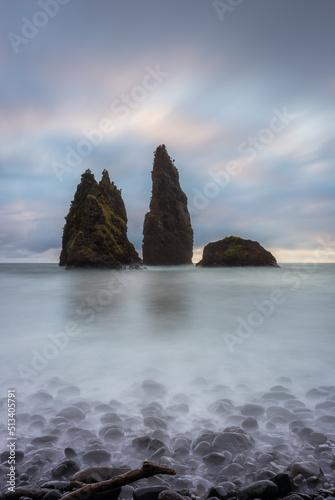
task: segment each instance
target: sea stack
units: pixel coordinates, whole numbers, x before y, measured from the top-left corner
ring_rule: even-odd
[[[159,145],[155,151],[152,175],[152,195],[150,205],[150,210],[145,217],[143,229],[143,263],[147,265],[177,265],[192,264],[193,246],[193,230],[191,224],[190,215],[187,206],[187,198],[180,186],[178,171],[168,154],[165,145]]]
[[[121,192],[110,180],[107,170],[103,170],[101,182],[97,183],[92,172],[88,169],[82,176],[67,216],[63,234],[62,248],[59,265],[69,267],[114,268],[120,268],[124,265],[130,265],[139,264],[141,261],[134,247],[127,238],[127,215]]]
[[[256,266],[267,267],[265,266],[279,267],[275,258],[272,254],[261,246],[257,241],[247,240],[234,236],[230,236],[218,241],[207,244],[204,248],[202,260],[195,265],[202,267],[229,267],[252,266]]]

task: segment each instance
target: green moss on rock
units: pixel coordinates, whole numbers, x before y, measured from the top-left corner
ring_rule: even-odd
[[[266,266],[279,267],[275,258],[271,253],[263,248],[258,242],[250,240],[245,240],[235,236],[230,236],[216,242],[210,243],[204,247],[202,260],[196,264],[197,266],[206,267],[228,267],[251,266]]]
[[[64,227],[62,247],[59,265],[70,267],[97,267],[118,268],[124,265],[141,263],[138,255],[133,246],[127,238],[127,216],[120,190],[110,181],[108,173],[105,169],[101,180],[98,184],[91,171],[87,170],[82,176],[81,181],[78,186],[68,214],[65,219],[66,223]]]

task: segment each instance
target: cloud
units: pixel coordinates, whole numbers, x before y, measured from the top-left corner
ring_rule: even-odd
[[[263,244],[279,250],[285,258],[302,257],[311,252],[318,235],[332,233],[335,206],[333,196],[335,186],[333,126],[335,115],[333,57],[333,2],[324,1],[322,9],[310,0],[298,0],[290,6],[290,16],[284,4],[244,2],[233,10],[225,22],[221,22],[211,2],[196,0],[160,2],[149,0],[112,3],[70,2],[15,55],[5,35],[10,31],[21,32],[22,16],[32,19],[38,4],[17,0],[15,6],[9,2],[0,21],[4,41],[0,50],[0,130],[3,140],[0,150],[0,202],[2,258],[56,258],[61,242],[61,229],[82,172],[89,168],[99,177],[104,167],[122,190],[128,213],[129,238],[141,248],[143,219],[150,201],[153,152],[160,143],[165,143],[180,173],[181,185],[194,209],[196,195],[205,195],[206,206],[192,214],[197,251],[209,241],[231,234],[257,239]],[[65,162],[68,146],[76,150],[79,142],[86,139],[83,131],[96,129],[104,118],[111,119],[116,126],[77,166],[69,169],[60,183],[52,167],[54,161]],[[285,107],[298,117],[250,160],[239,151],[239,146],[268,127],[275,108],[281,110]],[[130,107],[125,120],[111,109],[113,102],[142,84],[148,67],[158,65],[169,75],[143,100]],[[237,161],[242,171],[217,187],[215,196],[206,196],[215,175],[226,171],[231,161]]]

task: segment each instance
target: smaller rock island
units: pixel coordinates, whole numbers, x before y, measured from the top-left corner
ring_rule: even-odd
[[[142,263],[134,247],[127,237],[127,215],[121,192],[110,180],[107,170],[103,170],[101,182],[97,182],[92,172],[88,169],[82,176],[70,208],[63,231],[62,248],[59,265],[69,268],[74,267],[103,268],[120,268],[125,265],[136,265]]]
[[[268,251],[261,246],[257,241],[247,240],[234,236],[229,236],[221,240],[207,244],[204,248],[202,260],[197,263],[196,266],[203,267],[227,267],[264,266],[279,267],[279,266],[274,256]]]

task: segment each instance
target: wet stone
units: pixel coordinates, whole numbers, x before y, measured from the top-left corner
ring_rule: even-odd
[[[172,443],[172,447],[174,450],[178,448],[182,447],[189,450],[190,448],[191,440],[183,436],[179,436],[172,440],[171,445]]]
[[[144,436],[138,437],[133,439],[132,442],[133,447],[138,450],[141,451],[147,450],[146,449],[151,440],[151,438],[147,435]]]
[[[117,441],[122,441],[120,440],[124,439],[124,433],[122,429],[115,427],[114,428],[110,428],[104,433],[103,438],[106,441],[110,441],[112,442]]]
[[[175,449],[173,454],[173,458],[178,461],[185,460],[186,460],[189,455],[189,448],[187,448],[182,446]]]
[[[235,463],[231,463],[225,467],[220,471],[220,478],[230,478],[234,476],[238,476],[244,474],[245,470],[243,466],[239,464]]]
[[[100,422],[104,424],[120,424],[121,427],[122,423],[122,420],[118,414],[112,412],[108,412],[106,413],[100,417]]]
[[[182,495],[183,497],[184,493],[180,490],[186,490],[191,486],[191,482],[189,479],[183,478],[178,478],[174,480],[173,485],[176,490],[178,490],[178,493]],[[186,494],[187,497],[190,496]]]
[[[303,497],[296,493],[291,493],[293,494],[284,497],[283,500],[305,500],[307,499]]]
[[[231,494],[235,493],[237,489],[236,484],[230,481],[223,481],[221,484],[221,486],[225,489],[229,496],[230,498],[231,496]]]
[[[212,467],[216,467],[221,465],[225,463],[226,458],[224,454],[215,452],[213,452],[204,456],[202,459],[206,466]]]
[[[228,416],[226,419],[226,423],[231,425],[240,426],[245,419],[245,416],[241,415],[236,415],[235,414]]]
[[[185,403],[181,403],[179,404],[171,405],[166,408],[166,411],[173,414],[181,415],[185,415],[189,413],[189,405]]]
[[[286,401],[294,399],[298,399],[290,393],[283,391],[276,391],[274,392],[270,392],[263,395],[261,399],[265,401],[270,401],[274,399],[274,400],[279,401]]]
[[[292,400],[288,402],[286,402],[284,406],[288,409],[294,411],[299,409],[306,408],[306,407],[305,403],[297,399],[296,400]]]
[[[250,448],[253,442],[252,438],[248,435],[235,432],[225,432],[220,434],[214,439],[213,444],[213,448],[217,451],[227,450],[233,454],[236,454],[244,451]]]
[[[206,442],[210,444],[212,444],[213,440],[220,434],[210,431],[205,431],[207,432],[204,432],[194,440],[192,444],[192,448],[195,449],[197,445],[201,442]]]
[[[85,419],[85,415],[82,410],[77,407],[73,406],[68,406],[70,407],[66,407],[57,414],[57,416],[63,417],[69,420],[77,422]]]
[[[69,447],[67,447],[66,449],[65,447],[64,453],[67,459],[72,459],[78,456],[76,452],[73,448]]]
[[[325,434],[318,432],[311,432],[309,436],[309,440],[310,444],[314,445],[318,445],[323,444],[327,441],[327,437]]]
[[[335,415],[325,415],[318,417],[316,420],[316,424],[322,427],[323,428],[330,428],[330,430],[333,430],[335,425]]]
[[[133,493],[133,499],[136,500],[158,500],[159,494],[164,491],[168,489],[168,487],[166,486],[147,486],[149,487],[136,488]]]
[[[158,500],[185,500],[184,497],[175,491],[171,490],[165,490],[160,493],[159,492]]]
[[[326,390],[319,388],[314,388],[306,392],[306,397],[310,399],[318,399],[325,398],[328,396],[329,392]]]
[[[108,412],[113,408],[108,404],[101,403],[96,406],[95,405],[94,411],[102,413]]]
[[[20,450],[15,450],[15,461],[18,463],[22,462],[24,458],[24,452]],[[0,458],[1,462],[7,462],[8,459],[10,455],[10,451],[8,450],[6,450],[1,453]]]
[[[145,417],[143,420],[144,425],[154,430],[159,429],[167,429],[167,425],[165,421],[162,419],[158,417],[154,417],[150,416],[151,417]]]
[[[159,398],[161,398],[165,397],[166,393],[167,392],[165,387],[161,384],[150,379],[149,379],[142,382],[142,386],[143,390],[147,395]]]
[[[140,410],[143,417],[160,417],[164,414],[164,410],[162,405],[159,402],[155,401],[145,406]]]
[[[314,430],[308,427],[301,427],[303,428],[299,429],[297,433],[300,439],[304,441],[308,441],[312,432]]]
[[[90,495],[90,500],[117,500],[119,497],[122,490],[122,488],[116,488],[114,489],[98,493],[94,493]]]
[[[242,421],[241,425],[243,429],[249,432],[254,432],[258,430],[259,428],[258,423],[255,417],[251,416]]]
[[[220,399],[211,404],[208,408],[209,411],[216,414],[221,415],[228,415],[232,413],[234,409],[234,408],[230,400],[226,399]]]
[[[48,403],[48,404],[52,403],[54,399],[52,395],[47,391],[43,390],[40,390],[35,393],[29,396],[29,401],[36,403]]]
[[[204,441],[201,441],[194,449],[193,451],[195,455],[202,456],[206,455],[211,450],[211,446],[208,442]]]
[[[63,494],[59,491],[55,489],[48,492],[43,498],[43,500],[59,500],[61,497],[62,499]]]
[[[241,453],[240,453],[234,457],[233,462],[233,463],[237,463],[241,465],[245,462],[245,458],[246,460],[245,454]]]
[[[74,386],[68,386],[62,388],[57,391],[57,395],[60,397],[75,397],[80,395],[80,390],[78,387]]]
[[[327,411],[335,409],[335,401],[328,401],[329,400],[319,403],[316,404],[315,407],[316,410],[323,410]]]
[[[130,485],[123,486],[121,492],[122,490],[122,499],[127,500],[132,499],[133,497],[134,487],[129,484]]]
[[[44,435],[46,436],[42,436],[34,438],[31,442],[32,445],[35,446],[44,446],[52,444],[54,444],[58,441],[58,437],[57,436],[49,435]]]
[[[173,396],[172,401],[176,402],[177,403],[186,403],[188,404],[190,400],[188,395],[184,393],[178,393]]]
[[[17,487],[14,492],[10,492],[10,491],[4,494],[3,497],[5,500],[10,499],[22,499],[22,497],[24,497],[35,500],[41,500],[48,491],[47,489],[35,487],[27,487],[23,486],[25,487]]]
[[[273,478],[275,474],[273,471],[266,469],[265,469],[258,471],[255,475],[255,481],[264,480],[273,480]]]
[[[153,462],[158,461],[166,454],[167,450],[165,446],[163,446],[157,450],[151,455],[150,456],[150,460],[155,461]]]
[[[300,474],[305,478],[306,478],[314,476],[319,476],[320,474],[320,470],[316,462],[296,462],[294,463],[293,463],[290,469],[291,469],[291,476],[293,479],[296,475]]]
[[[60,464],[55,467],[51,472],[51,475],[53,479],[59,479],[68,478],[74,474],[79,471],[79,467],[76,462],[75,462],[71,460],[65,460]]]
[[[278,490],[276,484],[271,481],[267,480],[263,480],[261,481],[257,481],[241,489],[239,495],[239,499],[242,500],[254,499],[258,498],[262,500],[271,500],[276,498]]]
[[[85,453],[84,453],[82,458],[84,463],[87,464],[96,464],[109,463],[111,458],[111,453],[105,450],[101,449],[96,449],[98,450],[92,450]]]
[[[221,485],[217,485],[211,487],[206,494],[205,499],[206,500],[211,499],[209,498],[214,499],[224,500],[226,499],[228,495],[228,491]]]
[[[271,406],[267,408],[266,413],[267,417],[269,418],[276,417],[280,417],[286,421],[290,421],[296,418],[293,413],[286,409],[282,407],[278,406]]]
[[[297,416],[301,419],[305,421],[307,420],[308,421],[314,420],[314,417],[309,411],[306,410],[302,411],[296,412]]]
[[[70,491],[72,487],[69,481],[60,481],[54,480],[52,481],[47,481],[41,484],[40,485],[41,488],[53,489],[61,491]]]
[[[50,424],[55,427],[60,425],[63,424],[69,424],[68,420],[64,417],[55,417],[50,419]]]
[[[87,414],[91,413],[91,408],[89,404],[87,402],[83,401],[78,401],[72,404],[72,406],[78,407],[80,409],[85,413]]]
[[[294,491],[294,484],[292,479],[289,474],[284,473],[280,473],[282,474],[278,474],[272,478],[272,481],[277,485],[278,489],[278,496],[281,497],[287,496],[289,494]]]
[[[165,447],[165,443],[162,441],[158,439],[151,439],[146,448],[148,453],[153,453],[160,449]]]
[[[29,433],[41,433],[43,430],[45,426],[45,423],[41,420],[36,420],[34,421],[28,425],[27,429]]]
[[[274,386],[270,388],[270,392],[286,392],[291,393],[290,389],[287,388],[281,385],[277,385],[275,386]]]
[[[245,405],[241,408],[241,414],[244,416],[258,418],[256,417],[261,417],[264,415],[265,411],[264,407],[262,405],[258,404],[254,404],[250,403]]]
[[[270,454],[266,453],[261,453],[257,456],[256,460],[257,464],[258,464],[262,467],[264,467],[274,460],[274,456]]]
[[[90,430],[81,428],[79,427],[72,427],[68,429],[67,428],[66,434],[71,438],[79,437],[82,439],[90,439],[94,437],[94,435]]]

